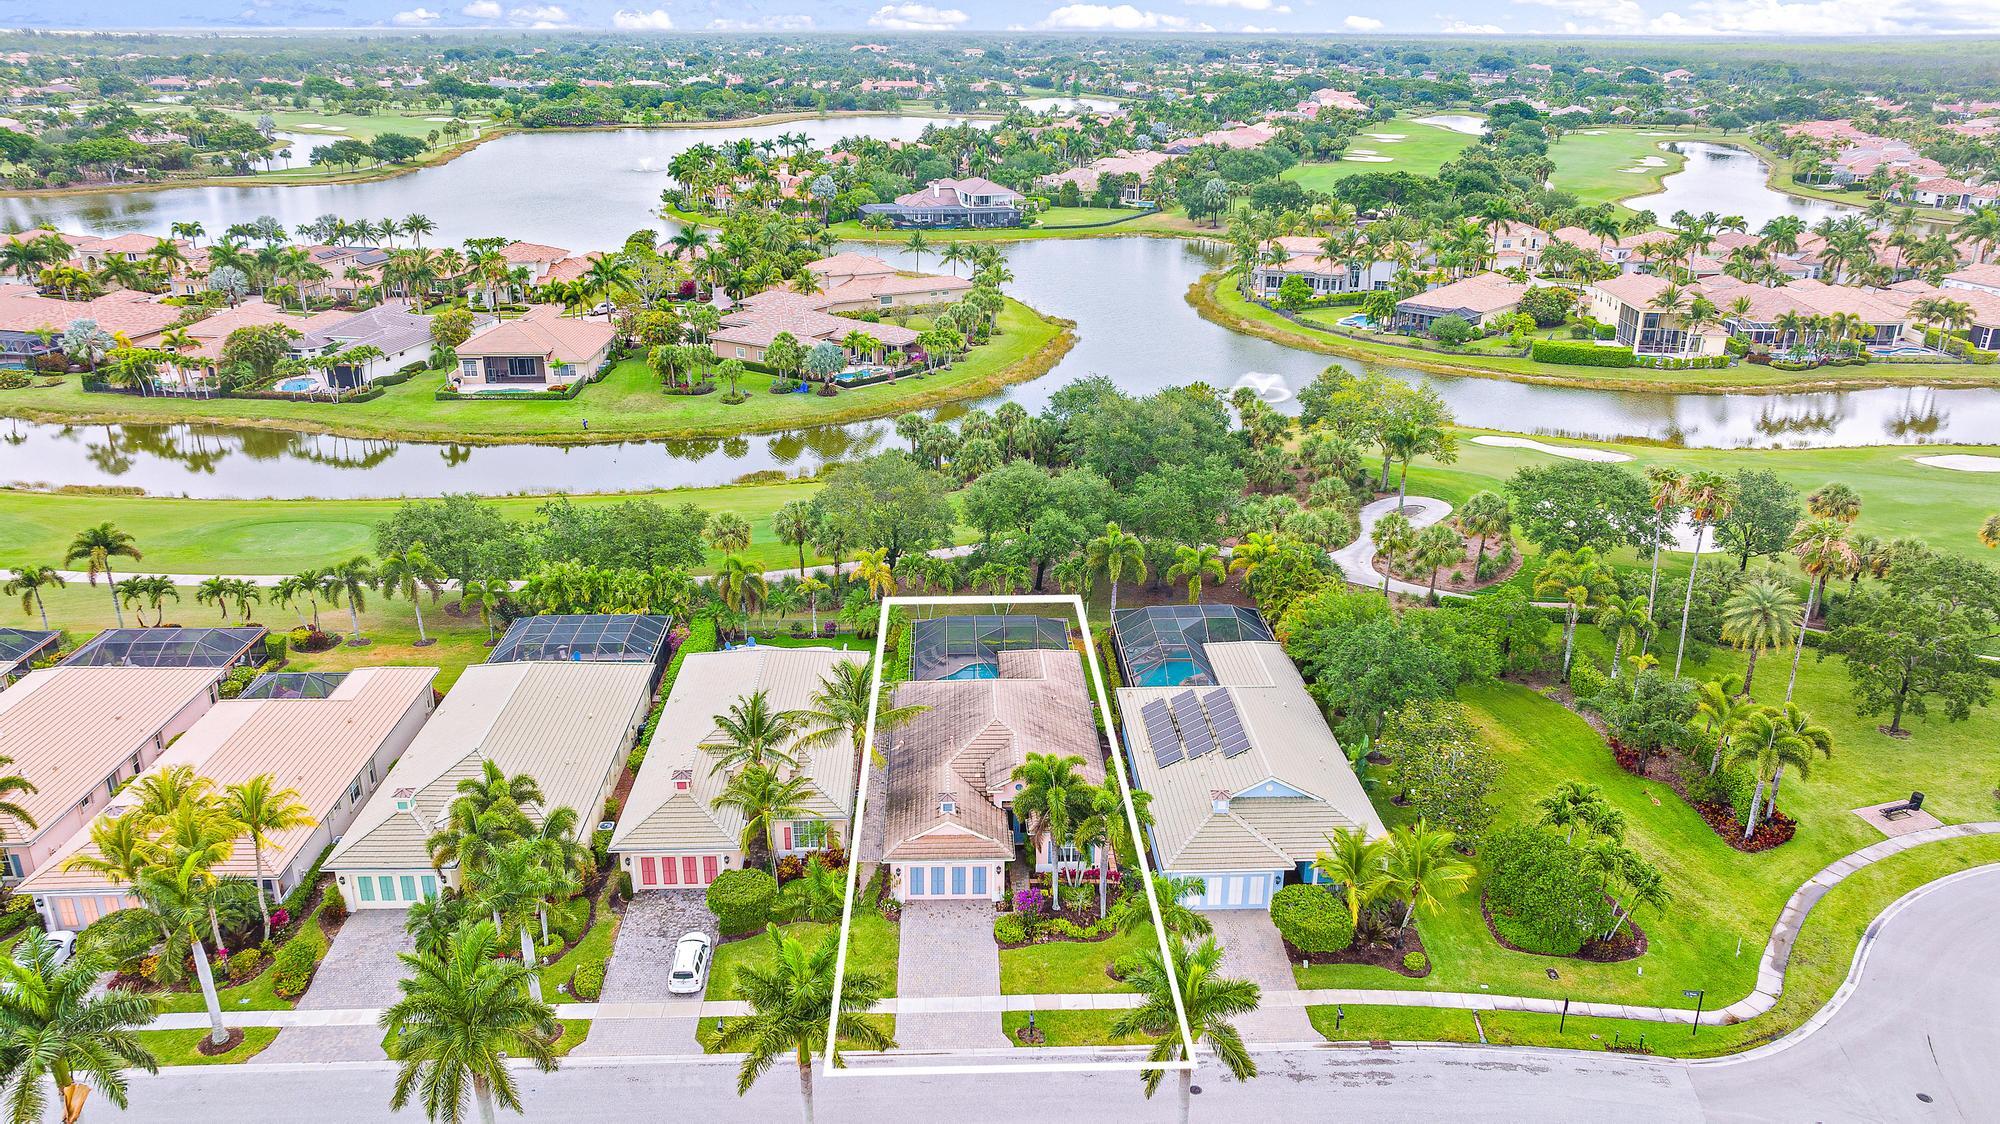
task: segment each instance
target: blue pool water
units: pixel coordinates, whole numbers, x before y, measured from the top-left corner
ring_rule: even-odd
[[[1343,318],[1337,322],[1341,326],[1355,328],[1368,328],[1372,326],[1370,319],[1364,314],[1356,313]]]
[[[999,674],[997,665],[981,663],[972,663],[942,677],[949,680],[990,679],[997,678]]]
[[[1199,666],[1194,660],[1169,660],[1143,674],[1135,685],[1143,687],[1167,687],[1178,686],[1201,671]]]
[[[296,377],[283,380],[276,384],[276,390],[292,393],[303,393],[317,389],[319,384],[317,380],[307,377]]]

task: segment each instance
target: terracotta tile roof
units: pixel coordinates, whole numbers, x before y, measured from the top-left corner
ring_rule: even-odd
[[[1670,284],[1668,279],[1656,275],[1633,273],[1593,282],[1591,286],[1632,307],[1642,309],[1651,308],[1653,299]]]
[[[135,341],[159,332],[181,316],[182,308],[158,303],[151,295],[135,290],[119,290],[88,301],[67,301],[39,295],[27,286],[2,286],[0,290],[0,330],[27,332],[46,325],[60,329],[77,320],[95,320],[100,328]]]
[[[822,310],[832,302],[827,294],[807,296],[784,290],[771,290],[747,298],[724,316],[721,328],[710,335],[713,341],[740,346],[767,347],[780,332],[788,332],[803,343],[821,340],[837,342],[851,331],[859,330],[873,336],[890,348],[903,348],[915,343],[920,334],[912,329],[889,323],[870,323],[838,317]]]
[[[1489,272],[1460,280],[1400,301],[1397,306],[1428,310],[1450,310],[1467,309],[1483,314],[1494,313],[1517,303],[1529,287],[1499,274]]]
[[[559,358],[573,365],[584,362],[606,349],[615,335],[613,327],[602,320],[567,318],[558,306],[540,305],[520,318],[501,321],[498,325],[460,345],[456,350],[460,357],[539,356],[547,360]]]
[[[559,247],[522,241],[516,241],[501,247],[499,253],[509,261],[518,264],[543,263],[554,263],[571,255],[571,251]]]

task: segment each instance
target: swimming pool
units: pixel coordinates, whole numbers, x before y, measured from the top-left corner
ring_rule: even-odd
[[[1884,346],[1873,346],[1867,349],[1872,355],[1881,356],[1912,356],[1935,355],[1940,354],[1928,348],[1916,345],[1899,344]]]
[[[294,377],[283,380],[276,384],[276,389],[283,392],[292,393],[306,393],[316,390],[320,385],[317,380],[309,377]]]
[[[845,369],[834,376],[835,381],[841,383],[848,383],[880,377],[889,373],[889,368],[881,366],[866,365]]]
[[[970,663],[942,677],[947,680],[995,679],[999,676],[998,664],[978,663]]]
[[[1373,327],[1373,323],[1367,315],[1357,313],[1344,317],[1337,322],[1340,327],[1359,328],[1365,329]]]
[[[1201,673],[1201,666],[1194,661],[1187,659],[1176,659],[1165,661],[1142,675],[1134,685],[1142,687],[1170,687],[1179,685]]]

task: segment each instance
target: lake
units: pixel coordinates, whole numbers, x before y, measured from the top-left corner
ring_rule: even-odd
[[[1773,190],[1768,184],[1769,165],[1755,154],[1737,147],[1697,141],[1675,141],[1665,146],[1686,156],[1684,168],[1663,178],[1659,193],[1625,199],[1624,204],[1634,210],[1651,210],[1662,219],[1684,209],[1697,215],[1710,210],[1722,215],[1741,215],[1753,232],[1778,215],[1799,215],[1810,224],[1859,212],[1859,208],[1820,200],[1797,197]]]
[[[886,422],[706,442],[635,442],[589,446],[461,446],[357,440],[230,428],[187,426],[77,426],[0,422],[0,481],[137,485],[165,495],[317,497],[638,488],[721,483],[762,468],[796,471],[883,446]],[[449,164],[369,185],[184,189],[56,199],[0,199],[0,220],[18,226],[46,219],[71,230],[165,232],[172,221],[200,220],[211,232],[266,212],[295,225],[329,211],[351,217],[427,214],[440,226],[433,243],[500,234],[579,250],[616,246],[636,227],[674,225],[654,217],[670,155],[691,144],[804,131],[820,144],[849,134],[915,138],[934,118],[888,117],[804,121],[739,130],[639,129],[509,135],[487,143]],[[1200,319],[1183,297],[1190,284],[1225,261],[1223,245],[1177,239],[1101,238],[1001,243],[1011,273],[1010,293],[1043,312],[1077,322],[1077,344],[1051,372],[980,403],[1015,400],[1034,411],[1071,379],[1101,374],[1136,394],[1200,378],[1223,389],[1249,385],[1283,410],[1330,358],[1233,332]],[[1909,388],[1789,395],[1679,395],[1622,393],[1429,376],[1463,424],[1550,435],[1650,438],[1701,447],[2000,442],[2000,392]],[[890,258],[905,266],[939,270],[935,254],[918,261],[899,248],[857,244],[843,247]],[[1726,161],[1701,160],[1681,176],[1724,176],[1732,192],[1743,187]],[[1391,373],[1417,381],[1422,372],[1385,365]],[[1727,208],[1750,217],[1744,197]],[[1725,210],[1721,200],[1697,208]]]
[[[1415,118],[1416,123],[1434,126],[1473,136],[1482,136],[1486,131],[1486,121],[1483,116],[1458,113],[1445,113]]]

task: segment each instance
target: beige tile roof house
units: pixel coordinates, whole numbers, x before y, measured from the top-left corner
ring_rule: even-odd
[[[216,683],[227,668],[60,666],[34,671],[0,693],[0,754],[13,759],[11,769],[37,788],[15,799],[37,826],[9,826],[4,845],[5,879],[15,881],[38,868],[101,809],[119,784],[149,767],[171,740],[189,728],[216,700]]]
[[[351,671],[323,698],[263,697],[219,701],[152,763],[146,774],[185,765],[220,790],[263,774],[271,775],[274,789],[294,789],[317,823],[276,833],[262,850],[266,891],[274,897],[289,893],[333,839],[340,837],[424,724],[434,708],[431,684],[439,669],[428,667],[377,667]],[[87,830],[80,830],[21,884],[19,892],[32,895],[49,928],[77,929],[129,903],[124,889],[98,873],[60,869],[73,854],[97,854]],[[224,875],[253,879],[257,872],[255,852],[245,841],[216,869]],[[96,818],[117,817],[136,803],[130,789],[107,801]],[[280,674],[268,680],[301,678]]]
[[[768,705],[777,712],[807,708],[826,677],[842,662],[862,662],[854,654],[831,648],[760,647],[687,654],[665,704],[643,764],[628,795],[609,846],[638,889],[704,886],[722,870],[742,868],[744,817],[738,809],[712,807],[733,774],[715,769],[717,759],[708,747],[727,744],[715,719],[759,690],[765,692]],[[780,853],[800,853],[845,843],[855,793],[858,758],[849,738],[843,737],[805,753],[799,771],[810,783],[809,816],[781,823],[775,846]],[[782,749],[796,755],[796,737]]]
[[[138,290],[120,289],[88,301],[69,301],[39,295],[29,286],[0,286],[0,331],[30,333],[45,325],[60,330],[76,320],[93,320],[105,331],[135,341],[162,331],[182,315],[184,309],[159,303],[150,295]]]
[[[446,816],[460,780],[480,775],[485,761],[495,761],[509,776],[524,773],[536,778],[545,796],[545,811],[567,806],[579,813],[579,832],[587,835],[595,824],[649,707],[654,664],[542,661],[474,665],[467,669],[327,859],[351,908],[400,908],[436,895],[436,884],[425,841]],[[456,877],[455,869],[445,870],[447,881]]]
[[[1018,785],[1011,773],[1032,753],[1081,757],[1079,773],[1095,785],[1104,779],[1104,762],[1080,656],[1071,648],[1029,648],[997,652],[994,677],[909,682],[895,688],[895,703],[927,708],[889,734],[883,750],[889,767],[886,805],[880,812],[884,833],[883,861],[891,864],[891,892],[900,899],[945,897],[998,899],[1004,889],[1003,865],[1015,855],[1016,836],[1009,806]],[[1038,870],[1053,865],[1049,855],[1036,855]]]
[[[893,323],[870,323],[838,317],[824,310],[830,301],[826,294],[804,295],[786,290],[769,290],[744,299],[724,315],[720,326],[710,337],[716,356],[761,363],[766,350],[780,332],[788,332],[808,349],[820,340],[837,343],[851,332],[859,330],[879,340],[886,348],[899,349],[914,345],[920,333]]]
[[[460,361],[456,382],[467,391],[503,385],[536,384],[543,386],[565,385],[594,374],[607,362],[616,331],[606,320],[568,317],[558,305],[536,305],[520,318],[504,320],[455,348]]]
[[[1420,331],[1427,330],[1431,322],[1446,315],[1458,315],[1478,327],[1495,317],[1512,313],[1529,287],[1497,273],[1488,272],[1462,279],[1404,299],[1397,304],[1399,326]]]
[[[1206,881],[1206,896],[1188,903],[1203,908],[1262,908],[1289,877],[1301,877],[1331,831],[1358,826],[1373,837],[1385,830],[1296,668],[1275,641],[1246,640],[1202,644],[1202,658],[1212,669],[1213,685],[1126,687],[1117,691],[1127,756],[1136,774],[1136,787],[1152,795],[1151,844],[1159,870]]]

